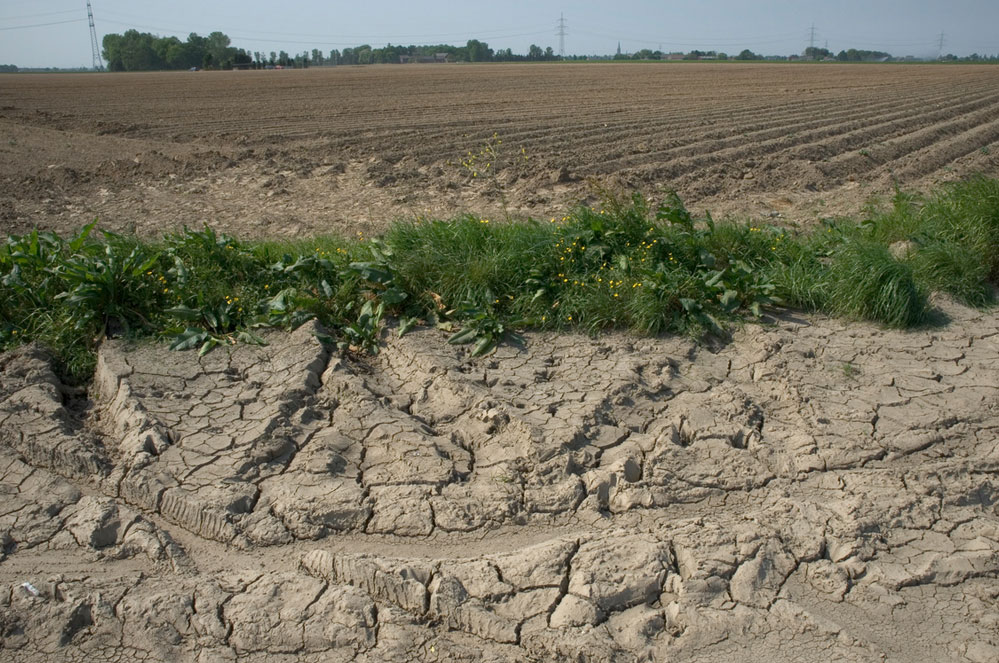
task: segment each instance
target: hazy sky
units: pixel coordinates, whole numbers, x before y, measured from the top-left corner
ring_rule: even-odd
[[[460,44],[474,37],[496,49],[509,48],[524,54],[532,43],[558,51],[557,23],[561,12],[566,19],[566,54],[613,54],[619,41],[625,53],[647,48],[667,51],[714,50],[736,53],[745,48],[768,55],[800,53],[809,43],[813,24],[815,45],[837,51],[852,48],[887,51],[895,55],[936,56],[942,32],[944,53],[999,55],[999,0],[677,0],[672,2],[645,0],[552,2],[548,0],[382,0],[345,2],[340,0],[92,0],[98,37],[132,28],[163,36],[222,31],[231,37],[233,45],[251,51],[287,51],[293,54],[319,47],[324,51],[360,45],[451,43]],[[90,66],[91,50],[85,0],[0,0],[0,64],[15,64],[22,67]]]

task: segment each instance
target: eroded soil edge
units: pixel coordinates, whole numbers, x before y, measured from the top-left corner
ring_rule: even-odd
[[[309,327],[269,337],[270,346],[218,350],[204,357],[115,341],[103,345],[92,393],[84,400],[58,383],[43,353],[31,347],[0,357],[0,649],[3,660],[516,660],[879,660],[995,661],[999,656],[999,315],[942,304],[951,321],[942,327],[900,333],[818,317],[786,316],[769,325],[748,325],[725,347],[711,349],[678,339],[529,335],[527,348],[502,347],[491,357],[472,360],[433,329],[386,336],[383,353],[364,361],[330,355]]]

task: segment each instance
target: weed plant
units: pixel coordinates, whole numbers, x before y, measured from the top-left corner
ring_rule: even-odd
[[[244,242],[206,228],[173,233],[154,243],[96,230],[92,224],[68,239],[42,231],[8,239],[0,254],[0,349],[34,340],[50,348],[65,379],[84,382],[92,371],[95,347],[106,337],[158,337],[177,349],[197,349],[203,353],[223,345],[264,342],[261,328],[294,328],[315,317],[329,332],[322,340],[348,351],[376,353],[384,315],[398,316],[400,333],[421,322],[450,330],[453,343],[472,343],[472,354],[484,354],[525,328],[595,332],[612,327],[650,334],[724,335],[732,325],[781,305],[904,327],[921,324],[929,313],[928,294],[939,290],[975,307],[990,304],[999,275],[999,180],[976,178],[944,188],[929,198],[898,193],[888,208],[869,210],[864,220],[832,219],[813,232],[794,233],[779,227],[693,217],[675,194],[655,205],[641,196],[605,196],[603,203],[545,221],[497,222],[470,214],[448,221],[422,219],[395,223],[381,238],[350,240],[331,236],[291,242]]]

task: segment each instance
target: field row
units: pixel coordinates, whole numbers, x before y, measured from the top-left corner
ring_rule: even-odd
[[[358,209],[376,226],[418,208],[449,215],[464,210],[489,211],[501,197],[504,211],[544,216],[587,196],[587,181],[611,179],[639,189],[675,189],[687,200],[728,211],[751,194],[793,201],[858,182],[866,193],[887,192],[897,184],[919,188],[975,172],[996,175],[999,150],[999,91],[992,66],[733,65],[611,65],[346,67],[305,71],[225,72],[9,77],[0,91],[0,122],[37,132],[29,146],[5,149],[11,185],[43,200],[71,194],[84,182],[111,191],[129,189],[131,198],[114,209],[94,206],[93,213],[112,218],[146,201],[143,187],[190,183],[183,191],[204,192],[204,197],[162,201],[180,209],[180,223],[248,218],[252,226],[274,217],[316,216],[315,224],[357,223]],[[260,186],[289,194],[296,204],[260,200]],[[226,182],[200,180],[223,170],[230,172]],[[863,204],[860,191],[843,212],[850,213]]]

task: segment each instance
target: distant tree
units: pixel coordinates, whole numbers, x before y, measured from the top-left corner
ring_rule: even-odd
[[[549,46],[550,47],[546,47],[544,56],[545,60],[551,61],[557,59],[554,53],[553,48]]]
[[[543,59],[544,55],[544,51],[538,46],[534,44],[531,44],[528,51],[527,60],[539,60]]]
[[[109,71],[124,71],[124,64],[122,56],[122,48],[123,36],[119,34],[106,34],[102,41],[102,55]]]
[[[20,69],[15,65],[10,64],[8,65],[0,65],[0,73],[16,73]]]
[[[840,51],[836,56],[836,60],[847,62],[878,61],[889,59],[892,57],[889,53],[879,51],[859,50],[851,48],[845,51]]]
[[[181,42],[176,36],[161,37],[146,33],[141,33],[133,29],[120,34],[106,34],[102,43],[104,56],[111,71],[141,71],[165,69],[179,69],[202,66],[230,67],[235,63],[244,65],[252,63],[253,59],[249,52],[231,47],[229,38],[221,32],[216,32],[206,38],[191,32],[186,42]]]
[[[816,60],[821,60],[827,57],[832,57],[833,53],[828,49],[824,48],[812,47],[811,46],[806,48],[803,54],[805,58]]]
[[[269,55],[269,57],[268,64],[271,66],[275,66],[277,62],[277,54],[275,51],[271,51]]]
[[[489,48],[487,44],[476,39],[470,39],[466,45],[468,61],[473,62],[483,62],[490,61],[493,56],[493,50]]]
[[[161,61],[154,47],[155,37],[148,33],[140,33],[133,29],[125,32],[123,36],[121,59],[125,71],[146,71],[165,68],[165,63]]]
[[[214,66],[221,68],[231,68],[235,54],[235,49],[230,48],[231,44],[230,38],[222,32],[216,31],[210,34],[206,39],[205,45],[207,51],[211,56],[210,60]]]
[[[329,64],[336,65],[340,64],[340,52],[336,49],[332,49],[329,54]]]
[[[737,55],[735,59],[740,60],[746,61],[751,60],[758,60],[762,59],[762,56],[756,54],[749,49],[745,49]]]
[[[253,59],[250,53],[242,49],[236,49],[232,57],[232,65],[239,65],[246,68],[250,68],[247,66],[253,64]]]

